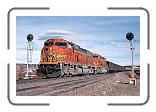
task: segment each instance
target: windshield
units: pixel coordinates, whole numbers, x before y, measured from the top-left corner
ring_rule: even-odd
[[[62,42],[55,42],[55,45],[61,47],[67,47],[67,44]]]
[[[45,44],[43,45],[48,46],[52,46],[53,44],[53,42],[45,42]]]

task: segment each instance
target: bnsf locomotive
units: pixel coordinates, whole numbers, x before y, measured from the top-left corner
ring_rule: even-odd
[[[39,77],[48,77],[46,78],[53,77],[68,76],[86,74],[90,74],[103,73],[107,72],[108,67],[107,62],[105,58],[98,54],[94,54],[91,52],[85,49],[84,49],[77,45],[71,42],[67,41],[63,39],[58,38],[56,39],[49,39],[44,42],[44,45],[41,51],[40,63],[39,64],[38,68],[37,73]]]

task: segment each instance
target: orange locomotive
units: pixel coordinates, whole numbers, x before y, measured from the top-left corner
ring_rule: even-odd
[[[63,39],[58,38],[56,39],[49,39],[44,42],[44,45],[41,52],[41,57],[37,72],[38,76],[43,77],[51,77],[68,76],[84,74],[90,74],[103,73],[107,72],[107,70],[106,59],[103,57],[97,54],[93,54],[93,53],[85,49],[84,49],[77,45],[71,42],[67,41]]]

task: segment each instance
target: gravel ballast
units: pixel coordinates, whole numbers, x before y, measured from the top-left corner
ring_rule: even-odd
[[[26,80],[22,80],[16,81],[16,95],[21,96],[36,96],[40,95],[55,96],[139,96],[140,94],[140,79],[137,79],[137,84],[135,85],[130,85],[129,83],[129,79],[128,74],[127,76],[125,72],[121,72],[119,73],[115,73],[112,75],[107,74],[89,75],[83,76],[69,77],[50,79],[38,79]],[[110,76],[106,78],[105,79],[106,76]]]

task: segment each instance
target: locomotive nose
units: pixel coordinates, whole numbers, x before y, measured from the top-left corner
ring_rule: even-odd
[[[47,47],[43,50],[45,50],[45,54],[44,54],[47,59],[46,60],[47,64],[49,62],[56,62],[57,55],[58,54],[53,51],[56,51],[54,47],[52,45],[51,47]]]

